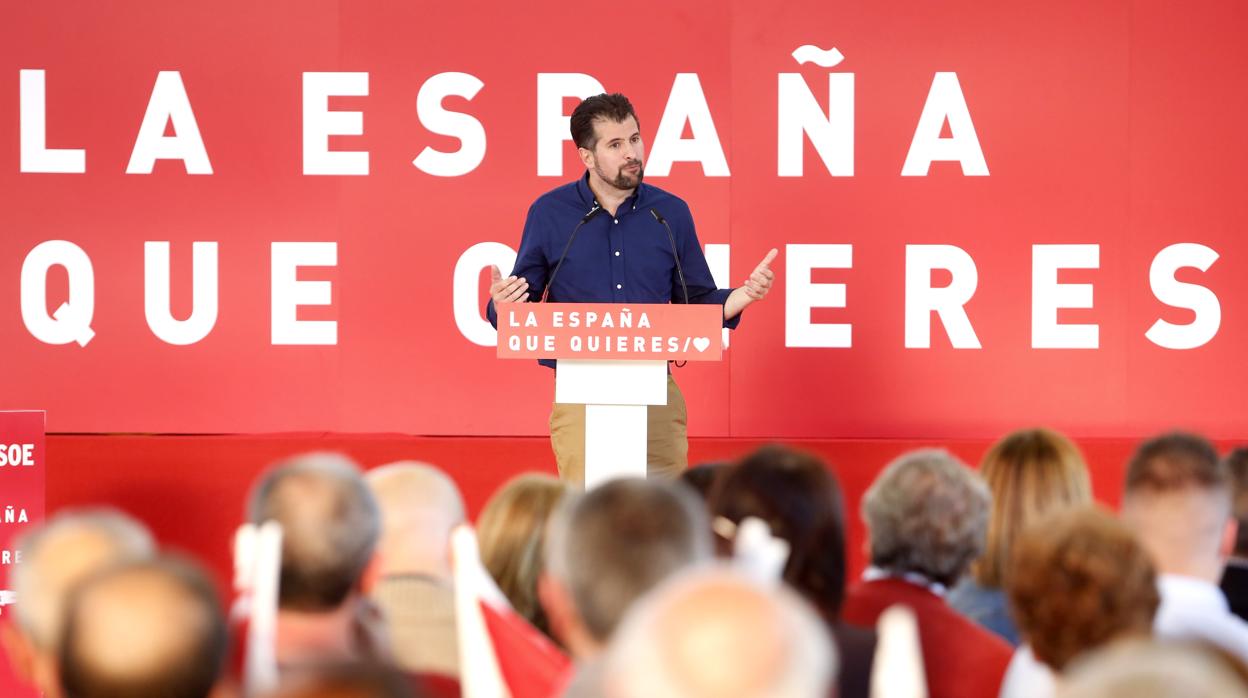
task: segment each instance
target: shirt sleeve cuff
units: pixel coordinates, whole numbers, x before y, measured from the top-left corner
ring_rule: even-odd
[[[722,307],[726,302],[734,289],[729,289],[717,289],[710,294],[710,301],[718,304]],[[730,329],[735,329],[740,323],[743,313],[740,313],[734,317],[723,321],[723,327]]]

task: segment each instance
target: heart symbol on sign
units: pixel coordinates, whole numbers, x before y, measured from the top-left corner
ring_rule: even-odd
[[[700,352],[705,351],[709,346],[710,342],[709,338],[705,337],[698,337],[693,339],[693,343],[694,347]]]

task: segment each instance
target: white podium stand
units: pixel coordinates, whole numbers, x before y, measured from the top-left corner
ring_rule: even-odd
[[[647,473],[647,415],[649,405],[664,405],[667,401],[667,362],[652,360],[627,361],[605,360],[574,360],[562,359],[557,362],[555,402],[585,404],[585,489],[590,489],[611,479],[622,477],[645,477]]]
[[[653,304],[499,303],[497,357],[504,359],[556,359],[556,403],[585,405],[585,485],[587,489],[618,477],[645,477],[647,473],[647,431],[649,406],[667,404],[668,360],[717,361],[721,359],[722,306],[714,305]]]

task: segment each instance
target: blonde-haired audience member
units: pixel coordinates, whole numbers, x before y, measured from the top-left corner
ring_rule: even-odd
[[[729,568],[716,566],[681,572],[645,597],[630,611],[608,650],[602,694],[614,698],[825,698],[834,690],[838,661],[834,644],[817,612],[786,585],[762,585]]]
[[[142,524],[116,510],[101,508],[62,511],[22,534],[15,543],[23,562],[10,567],[9,583],[20,602],[13,606],[17,622],[0,624],[0,631],[11,665],[19,677],[36,687],[47,698],[59,696],[59,681],[56,670],[66,603],[73,587],[87,577],[115,564],[152,559],[156,548],[152,536]]]
[[[1236,523],[1232,517],[1231,492],[1227,469],[1210,443],[1199,436],[1174,432],[1143,443],[1128,464],[1121,516],[1152,557],[1159,574],[1158,584],[1161,600],[1153,629],[1161,639],[1209,642],[1248,664],[1248,624],[1231,613],[1225,597],[1217,585],[1235,541]]]
[[[972,565],[971,572],[948,595],[950,606],[1014,645],[1019,644],[1019,634],[1011,617],[1006,599],[1007,568],[1012,547],[1019,534],[1035,521],[1049,513],[1073,506],[1085,505],[1092,501],[1088,470],[1083,457],[1075,445],[1063,435],[1047,429],[1030,429],[1011,433],[996,443],[982,459],[979,471],[991,491],[993,503],[989,520],[984,554]]]
[[[538,598],[538,583],[543,567],[545,534],[548,520],[569,490],[569,485],[555,477],[541,474],[523,474],[510,480],[492,496],[478,518],[477,529],[481,558],[486,568],[516,611],[544,633],[550,634],[549,623]]]
[[[1148,554],[1121,521],[1096,507],[1088,507],[1057,512],[1037,522],[1016,540],[1009,570],[1009,599],[1026,644],[1015,653],[1002,688],[1001,698],[1052,698],[1058,678],[1073,659],[1085,652],[1122,639],[1149,636],[1159,600],[1154,569]]]

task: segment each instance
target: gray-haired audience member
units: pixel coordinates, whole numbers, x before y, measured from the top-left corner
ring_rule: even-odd
[[[60,654],[60,676],[65,695],[72,698],[204,698],[214,691],[226,658],[227,629],[215,590],[206,576],[190,563],[165,559],[116,565],[88,579],[73,592],[67,609],[64,640]]]
[[[1248,698],[1248,693],[1241,671],[1232,666],[1228,658],[1206,646],[1170,643],[1153,640],[1138,640],[1107,647],[1080,660],[1066,673],[1058,698]]]
[[[21,535],[14,545],[21,553],[21,563],[10,567],[9,584],[19,600],[14,607],[16,623],[0,623],[0,631],[11,665],[18,676],[51,698],[58,695],[59,680],[56,674],[56,657],[60,649],[60,636],[67,596],[72,587],[86,577],[113,564],[152,558],[155,548],[152,537],[144,526],[121,512],[109,509],[84,509],[63,511]]]
[[[861,583],[848,590],[842,609],[842,619],[849,623],[872,627],[885,609],[900,602],[912,608],[917,618],[929,696],[962,698],[995,697],[1013,650],[1004,640],[954,611],[943,599],[948,587],[956,582],[984,548],[991,493],[980,477],[946,451],[931,449],[906,453],[886,467],[865,494],[861,506],[868,533],[870,565]]]
[[[568,498],[552,518],[547,539],[547,568],[539,584],[539,593],[554,633],[577,660],[578,673],[567,695],[598,695],[599,654],[632,604],[674,572],[711,558],[710,526],[704,505],[682,484],[657,480],[619,479],[607,483],[577,497]]]
[[[794,592],[780,584],[765,587],[728,568],[715,567],[687,571],[664,583],[632,609],[609,647],[606,661],[603,694],[612,698],[824,698],[832,692],[837,666],[837,653],[820,616]]]
[[[1173,433],[1144,442],[1128,463],[1121,515],[1151,556],[1159,573],[1158,584],[1161,600],[1153,626],[1157,636],[1166,639],[1209,642],[1248,663],[1248,624],[1231,613],[1218,584],[1234,542],[1237,525],[1231,515],[1231,490],[1228,471],[1209,441],[1191,434]]]
[[[361,578],[373,554],[381,526],[379,509],[354,462],[340,454],[314,453],[295,457],[276,465],[262,476],[252,490],[247,514],[250,522],[278,521],[283,531],[277,626],[276,659],[283,669],[304,662],[345,660],[369,658],[385,652],[377,628],[379,612],[362,597]]]
[[[1224,571],[1220,586],[1227,599],[1233,613],[1242,619],[1248,620],[1248,447],[1241,447],[1232,451],[1225,459],[1232,488],[1233,514],[1237,522],[1237,534],[1234,549]]]
[[[450,557],[450,535],[453,529],[465,521],[465,507],[458,488],[448,476],[433,466],[415,462],[398,462],[373,469],[364,476],[382,512],[382,533],[377,547],[372,571],[375,576],[369,594],[385,616],[395,662],[410,671],[459,677],[458,649]]]

